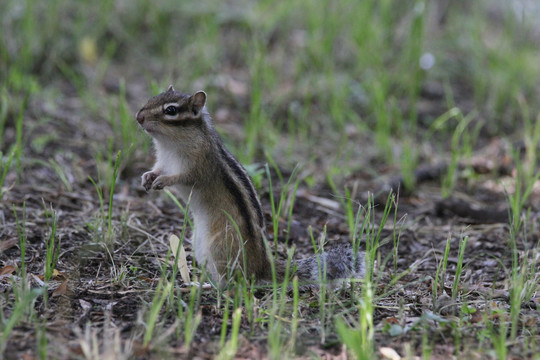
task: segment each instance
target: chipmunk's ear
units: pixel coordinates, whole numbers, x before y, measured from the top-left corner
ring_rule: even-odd
[[[205,92],[203,91],[198,91],[190,97],[189,102],[191,106],[191,109],[194,115],[197,116],[199,115],[205,105],[207,96]]]
[[[175,90],[172,84],[170,85],[169,86],[167,90],[167,92],[174,92]]]

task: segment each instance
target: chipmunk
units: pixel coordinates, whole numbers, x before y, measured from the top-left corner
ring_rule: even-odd
[[[252,181],[246,171],[236,158],[227,150],[215,129],[205,106],[207,98],[205,91],[198,91],[191,95],[175,91],[171,84],[168,90],[150,99],[137,113],[136,119],[142,128],[153,138],[156,160],[152,170],[142,174],[142,186],[147,190],[160,190],[167,186],[176,186],[183,201],[188,202],[194,224],[193,247],[195,258],[199,264],[205,264],[213,280],[223,285],[233,269],[240,269],[247,278],[254,277],[256,281],[272,280],[272,268],[265,244],[263,212]],[[351,248],[339,246],[319,255],[319,261],[314,257],[294,262],[291,271],[295,268],[300,281],[317,282],[320,278],[319,265],[326,270],[327,281],[352,277],[361,278],[364,274],[364,252],[354,253]],[[275,272],[278,280],[282,280],[286,273],[286,261],[276,259]]]

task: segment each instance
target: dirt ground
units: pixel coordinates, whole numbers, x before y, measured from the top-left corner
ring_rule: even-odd
[[[217,310],[215,290],[209,289],[203,293],[200,306],[202,320],[189,353],[180,339],[168,338],[152,350],[142,347],[141,311],[152,298],[168,248],[168,234],[180,232],[184,215],[167,196],[145,192],[140,185],[139,177],[152,163],[151,152],[122,168],[114,197],[113,226],[116,235],[111,243],[96,241],[104,231],[105,222],[100,222],[100,203],[94,186],[87,176],[97,177],[97,164],[89,146],[97,137],[92,126],[81,126],[74,118],[83,105],[65,93],[63,111],[40,108],[39,101],[31,102],[29,112],[33,118],[46,113],[52,120],[43,125],[39,123],[25,130],[29,139],[45,132],[57,135],[42,148],[27,147],[24,157],[31,160],[18,180],[15,171],[9,171],[6,181],[7,190],[0,206],[1,264],[0,288],[3,304],[14,296],[13,284],[19,280],[15,267],[21,267],[21,253],[15,215],[21,220],[26,207],[26,263],[31,287],[39,287],[44,264],[45,244],[50,232],[50,208],[58,213],[57,235],[61,243],[56,275],[51,282],[47,301],[42,295],[34,302],[39,324],[45,329],[51,355],[60,359],[84,355],[83,343],[96,336],[104,345],[118,335],[123,345],[130,344],[134,354],[142,358],[183,357],[212,358],[216,353],[223,314]],[[516,174],[511,155],[512,149],[518,146],[500,138],[486,138],[483,147],[475,151],[470,164],[463,164],[458,173],[474,171],[475,181],[460,179],[451,197],[442,200],[440,183],[445,164],[427,165],[417,170],[418,187],[411,191],[400,190],[396,227],[391,220],[384,227],[376,276],[378,287],[374,323],[376,327],[375,338],[377,347],[392,347],[403,352],[407,346],[412,355],[421,353],[423,333],[416,325],[426,310],[437,314],[423,327],[434,344],[432,358],[449,358],[459,345],[466,355],[476,342],[482,340],[478,326],[484,326],[484,317],[494,316],[488,308],[509,308],[509,281],[512,257],[508,241],[509,227],[506,189],[512,188]],[[348,241],[349,232],[338,197],[324,181],[310,187],[303,182],[298,189],[289,241],[297,248],[296,257],[313,253],[308,227],[318,236],[326,229],[329,247],[336,241]],[[367,204],[369,191],[376,194],[375,223],[380,219],[388,187],[399,185],[398,170],[380,165],[375,174],[359,171],[345,179],[346,187],[357,190],[354,195],[356,204]],[[302,306],[307,325],[298,340],[296,352],[298,357],[344,358],[345,350],[333,332],[323,339],[308,306]],[[450,297],[460,238],[468,236],[459,302],[475,309],[463,322],[467,322],[458,345],[449,327],[436,320],[436,316],[456,319],[458,306]],[[36,358],[35,345],[40,333],[33,322],[16,325],[7,343],[5,358]],[[538,244],[540,217],[540,186],[535,186],[528,203],[530,228],[525,235],[519,234],[517,245],[520,259]],[[241,337],[237,358],[263,358],[267,352],[264,325]],[[540,297],[536,292],[530,301],[522,303],[522,330],[539,334],[538,310]],[[433,304],[432,284],[448,238],[452,239],[446,280],[443,289],[439,289],[438,303]],[[265,179],[260,194],[267,220],[269,238],[272,238],[270,202],[267,183]],[[52,159],[61,166],[71,187],[67,190],[58,175],[50,166],[43,166]],[[400,233],[398,259],[394,270],[392,256],[394,231]],[[391,325],[414,326],[411,330],[391,337],[387,330]],[[532,358],[532,353],[520,354],[521,345],[517,344],[515,353],[510,347],[511,358]],[[317,300],[317,291],[301,294],[306,304]],[[408,269],[409,273],[390,284],[393,275]],[[173,326],[174,318],[162,319],[165,329]],[[189,289],[178,278],[178,289]],[[280,188],[275,177],[274,190],[277,194]],[[14,130],[7,127],[8,139]],[[285,177],[293,169],[283,169]],[[190,261],[190,243],[186,247]],[[257,297],[264,299],[263,290]],[[134,113],[137,105],[129,110]]]

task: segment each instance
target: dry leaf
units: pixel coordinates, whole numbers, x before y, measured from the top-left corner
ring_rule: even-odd
[[[52,297],[58,297],[56,296],[66,295],[67,291],[67,280],[65,280],[56,290],[52,293]]]
[[[92,308],[92,304],[86,300],[80,299],[79,300],[80,305],[83,310],[85,314]]]
[[[190,283],[190,278],[189,271],[187,263],[186,254],[184,247],[180,246],[180,242],[179,238],[175,235],[171,235],[169,239],[171,250],[176,259],[178,266],[179,271],[181,276],[184,283]],[[178,252],[179,246],[180,248]]]
[[[45,283],[42,276],[39,276],[34,274],[30,274],[33,280],[41,287],[42,287],[46,284]]]
[[[393,348],[387,347],[381,347],[380,349],[379,347],[379,352],[384,359],[395,360],[399,360],[402,358],[401,357]]]
[[[56,269],[54,269],[50,279],[60,280],[64,280],[67,279],[66,275],[60,272]],[[37,275],[37,276],[40,280],[44,281],[45,279],[44,275]]]
[[[56,269],[54,269],[52,274],[52,278],[55,279],[59,280],[63,280],[67,279],[67,276],[63,273],[59,271]]]
[[[0,253],[18,244],[18,239],[14,238],[12,239],[11,239],[0,241]]]
[[[0,276],[12,274],[16,269],[17,268],[13,265],[5,265],[0,271]]]
[[[388,317],[384,319],[383,318],[383,322],[387,324],[399,324],[399,320],[395,317]]]
[[[471,323],[476,324],[482,323],[484,320],[484,313],[480,311],[477,311],[473,313],[470,320]]]

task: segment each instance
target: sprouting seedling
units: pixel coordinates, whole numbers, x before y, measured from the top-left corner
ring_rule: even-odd
[[[58,214],[54,210],[48,211],[45,207],[45,213],[47,217],[47,223],[50,228],[50,232],[46,248],[46,256],[44,274],[44,281],[47,282],[50,280],[56,267],[58,260],[60,252],[60,248],[61,240],[59,236],[57,241],[56,239],[57,237],[56,233],[58,221]],[[49,213],[51,213],[52,221],[50,220]]]
[[[0,178],[0,202],[2,199],[4,194],[3,187],[7,173],[11,165],[11,164],[16,152],[13,150],[5,161],[2,152],[0,152],[0,163],[1,167]]]

